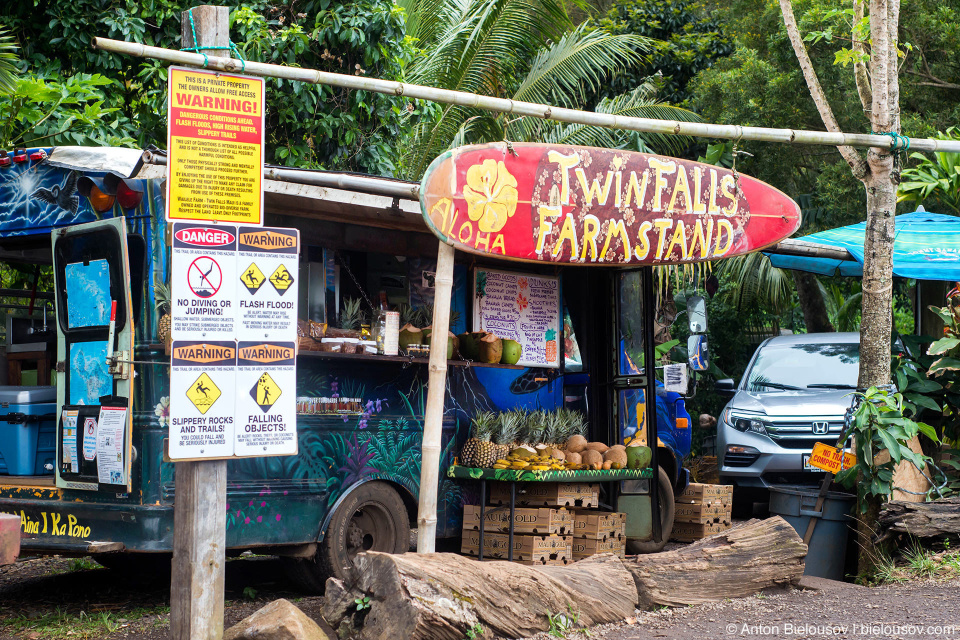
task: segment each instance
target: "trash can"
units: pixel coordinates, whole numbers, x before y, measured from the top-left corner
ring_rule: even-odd
[[[55,386],[28,387],[18,386],[0,386],[0,474],[16,476],[44,475],[53,473],[56,448],[56,406],[57,394]]]
[[[840,492],[828,491],[821,511],[815,511],[820,488],[794,486],[772,486],[770,490],[769,513],[783,517],[803,538],[812,517],[818,520],[808,548],[804,574],[836,580],[843,580],[849,525],[853,521],[850,515],[856,503],[856,496]]]

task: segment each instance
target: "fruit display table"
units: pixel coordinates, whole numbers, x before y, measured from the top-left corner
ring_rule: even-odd
[[[479,541],[478,560],[483,561],[485,520],[487,505],[487,481],[508,483],[509,491],[508,561],[513,561],[514,537],[516,506],[516,483],[540,482],[587,483],[609,482],[613,486],[615,495],[618,482],[623,480],[650,479],[654,477],[653,468],[605,470],[548,470],[538,471],[476,468],[453,465],[447,471],[448,477],[465,480],[478,480],[480,484]]]

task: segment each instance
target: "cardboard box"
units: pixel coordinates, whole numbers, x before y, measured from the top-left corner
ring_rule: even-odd
[[[549,535],[543,536],[525,534],[521,535],[515,534],[513,543],[514,561],[532,564],[566,564],[573,561],[572,536]],[[484,531],[484,559],[503,560],[508,559],[509,543],[509,535],[505,533],[495,533]],[[472,556],[479,556],[479,530],[465,529],[462,533],[461,553]]]
[[[671,536],[671,540],[682,541],[695,541],[727,530],[732,526],[728,523],[675,523]]]
[[[733,489],[732,485],[716,485],[695,483],[691,483],[677,499],[677,502],[692,503],[711,503],[732,504]]]
[[[599,506],[599,494],[600,488],[598,483],[567,483],[555,482],[551,483],[530,482],[517,484],[514,504],[528,506],[567,507],[575,507],[590,508]],[[509,505],[510,497],[510,483],[500,482],[493,482],[490,491],[490,503],[501,505]]]
[[[558,509],[546,508],[515,508],[514,533],[529,533],[541,535],[555,534],[568,535],[572,533],[574,524],[572,512],[562,508]],[[484,531],[505,532],[509,531],[510,517],[508,507],[486,507]],[[480,507],[476,505],[464,505],[463,529],[480,530]]]
[[[615,553],[621,558],[625,558],[625,550],[626,538],[624,537],[606,539],[600,540],[584,538],[573,538],[573,559],[576,561],[601,553]]]
[[[579,510],[574,512],[573,536],[581,538],[588,538],[596,540],[605,540],[613,538],[624,537],[626,533],[626,514],[617,512],[613,513]]]
[[[20,548],[21,530],[21,517],[10,514],[6,514],[0,513],[0,565],[13,564],[17,560]]]
[[[727,504],[713,503],[678,503],[675,504],[675,522],[686,523],[731,522],[731,505]]]

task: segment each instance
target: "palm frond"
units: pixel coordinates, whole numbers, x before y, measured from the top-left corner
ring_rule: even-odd
[[[19,49],[16,39],[6,29],[0,29],[0,93],[5,94],[10,94],[16,90],[20,59],[17,53]]]
[[[733,304],[740,310],[756,304],[764,304],[778,311],[784,308],[789,302],[793,287],[793,281],[788,271],[773,267],[769,259],[760,252],[756,252],[719,261],[717,270],[728,275],[731,280],[738,282],[739,286],[730,290],[729,295]]]

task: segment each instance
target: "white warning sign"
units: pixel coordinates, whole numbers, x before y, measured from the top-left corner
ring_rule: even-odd
[[[174,340],[231,340],[236,338],[237,291],[236,272],[237,227],[228,225],[205,225],[189,223],[178,223],[174,225],[172,256],[172,315],[171,334]]]
[[[298,453],[296,415],[296,354],[294,342],[248,342],[240,341],[238,345],[236,392],[236,423],[234,452],[236,456],[291,455]]]
[[[240,227],[238,231],[237,294],[239,303],[237,337],[241,341],[258,341],[269,340],[292,341],[297,340],[299,233],[297,229],[277,228]]]
[[[232,341],[173,341],[171,356],[169,454],[171,460],[232,457],[234,449],[236,362],[236,343]]]

